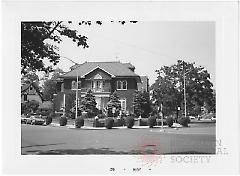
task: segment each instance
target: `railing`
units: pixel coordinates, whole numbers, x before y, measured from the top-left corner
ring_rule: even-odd
[[[91,92],[98,93],[107,93],[111,92],[111,89],[109,88],[101,88],[103,89],[97,88],[81,88],[81,92],[86,92],[90,89],[93,91]]]

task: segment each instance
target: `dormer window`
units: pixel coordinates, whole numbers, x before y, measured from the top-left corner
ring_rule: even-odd
[[[127,90],[127,81],[125,80],[123,81],[117,81],[117,90]]]

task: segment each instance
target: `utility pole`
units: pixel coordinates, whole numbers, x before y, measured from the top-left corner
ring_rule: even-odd
[[[185,116],[186,119],[187,108],[186,110],[187,107],[186,106],[186,83],[185,78],[186,80],[185,75],[185,70],[183,75],[184,81],[184,106],[185,114],[184,112]]]
[[[78,71],[77,74],[77,79],[76,92],[76,108],[75,115],[75,119],[77,119],[78,113]]]

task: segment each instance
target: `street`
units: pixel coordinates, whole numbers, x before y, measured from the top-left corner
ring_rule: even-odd
[[[90,154],[215,154],[215,124],[190,124],[190,128],[181,128],[177,130],[172,128],[167,128],[162,133],[160,128],[155,128],[151,129],[147,128],[143,129],[129,129],[125,128],[121,129],[109,129],[111,130],[103,129],[92,130],[84,129],[70,129],[65,127],[35,126],[23,124],[22,129],[21,148],[22,154],[34,154],[51,155],[58,154],[56,155],[67,154],[71,155],[75,154],[79,155]]]

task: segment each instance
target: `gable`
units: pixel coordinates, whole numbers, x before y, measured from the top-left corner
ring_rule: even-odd
[[[98,68],[94,70],[93,71],[86,75],[85,74],[85,79],[92,79],[90,80],[95,79],[111,79],[111,75],[102,70],[103,69]]]
[[[21,87],[21,95],[34,95],[39,96],[42,101],[43,99],[42,95],[39,89],[36,84],[32,83],[28,84],[26,84],[22,86]]]

